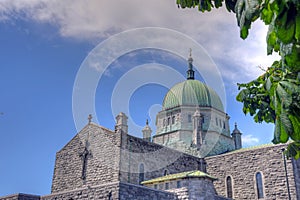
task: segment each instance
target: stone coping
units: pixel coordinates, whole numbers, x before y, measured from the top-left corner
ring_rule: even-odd
[[[60,192],[54,193],[52,193],[48,195],[44,195],[43,197],[53,196],[54,195],[58,195],[71,192],[75,192],[84,190],[97,188],[100,187],[115,185],[117,185],[121,182],[117,181],[116,182],[112,182],[104,184],[97,185],[91,186],[87,185],[86,187],[78,188],[70,190],[65,190]]]
[[[268,148],[287,146],[290,143],[288,142],[286,143],[274,144],[270,143],[264,144],[253,146],[248,147],[239,149],[237,150],[235,150],[228,152],[222,154],[216,155],[205,157],[205,159],[207,159],[217,157],[226,156],[232,154],[238,153],[247,152],[259,149]]]
[[[22,196],[30,197],[37,198],[38,198],[41,196],[39,195],[28,194],[22,193],[15,193],[17,194],[13,194],[2,196],[1,195],[0,199],[9,198],[19,196],[23,197]]]

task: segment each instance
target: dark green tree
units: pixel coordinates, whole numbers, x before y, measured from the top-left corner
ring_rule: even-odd
[[[243,103],[243,113],[252,115],[256,123],[266,122],[275,124],[273,144],[285,143],[291,140],[285,153],[290,157],[300,158],[300,57],[300,0],[224,0],[206,0],[177,0],[177,5],[181,8],[193,8],[198,7],[198,10],[202,12],[209,11],[213,8],[218,8],[225,5],[228,11],[236,14],[237,24],[240,28],[240,38],[246,39],[252,24],[255,20],[260,19],[268,26],[268,33],[266,38],[267,46],[267,53],[271,55],[274,51],[279,53],[281,59],[273,63],[265,72],[265,73],[249,83],[238,83],[238,89],[241,90],[235,99]]]

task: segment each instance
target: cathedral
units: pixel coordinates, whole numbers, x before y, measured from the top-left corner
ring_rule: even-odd
[[[187,79],[173,86],[167,93],[162,101],[162,110],[156,115],[156,132],[153,136],[151,128],[147,122],[142,131],[143,138],[135,137],[128,132],[127,115],[121,112],[116,118],[116,123],[113,130],[101,126],[92,122],[92,116],[89,116],[87,125],[68,142],[62,149],[57,152],[52,182],[51,194],[42,196],[21,193],[0,197],[0,200],[73,200],[78,199],[91,200],[95,199],[114,200],[209,200],[250,199],[275,200],[300,199],[300,161],[286,158],[282,153],[287,144],[274,145],[270,144],[249,148],[242,148],[241,133],[235,123],[234,131],[230,131],[229,122],[229,116],[225,111],[221,99],[215,91],[204,83],[195,79],[192,56],[190,54],[188,61]]]

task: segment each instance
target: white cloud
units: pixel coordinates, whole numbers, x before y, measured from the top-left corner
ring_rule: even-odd
[[[246,134],[248,135],[242,135],[242,140],[243,146],[251,146],[259,144],[259,139],[256,137],[250,134]]]
[[[213,59],[221,63],[219,66],[224,78],[235,83],[249,81],[263,72],[255,66],[267,66],[271,64],[273,59],[266,56],[266,47],[265,43],[266,27],[261,23],[256,23],[250,32],[249,38],[245,41],[239,38],[239,29],[236,23],[235,15],[226,11],[225,8],[202,14],[195,9],[178,9],[175,1],[168,1],[154,0],[150,1],[130,0],[62,0],[2,0],[0,3],[0,20],[4,21],[17,19],[32,20],[39,23],[49,23],[57,27],[61,36],[74,38],[80,40],[99,41],[121,31],[127,30],[133,28],[154,26],[173,29],[189,35],[200,43],[206,49]]]

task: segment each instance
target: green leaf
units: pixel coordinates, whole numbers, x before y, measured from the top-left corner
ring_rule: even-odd
[[[288,114],[284,109],[280,115],[280,118],[279,118],[281,122],[280,124],[281,124],[280,130],[281,130],[280,142],[284,143],[288,141],[289,135],[290,137],[293,132],[293,127],[291,122],[288,116]]]
[[[293,131],[290,135],[292,139],[296,141],[300,141],[300,118],[296,116],[290,115],[289,114],[289,118],[291,122],[293,127]]]
[[[286,55],[285,57],[285,61],[288,67],[289,67],[293,70],[298,71],[300,70],[300,48],[297,48],[294,44],[291,49],[291,53]]]
[[[249,94],[249,90],[245,89],[244,89],[240,91],[236,98],[238,102],[239,101],[242,102],[246,97],[247,99],[247,97]]]
[[[271,87],[272,87],[272,83],[270,77],[268,77],[266,81],[266,86],[265,84],[266,90],[270,91]]]
[[[293,21],[289,21],[285,26],[281,26],[277,28],[277,36],[279,40],[285,44],[291,43],[294,36],[295,30],[295,23]]]
[[[259,16],[259,0],[237,0],[237,2],[235,8],[236,16],[238,23],[238,24],[240,27],[240,37],[243,39],[247,38],[249,30],[251,26],[251,23],[256,20]]]
[[[276,144],[280,143],[281,139],[280,140],[281,134],[281,130],[280,132],[281,128],[280,129],[281,125],[279,120],[276,120],[275,125],[274,133],[274,137],[272,141],[275,145]]]
[[[268,55],[272,54],[272,52],[277,43],[277,38],[276,33],[275,33],[273,24],[270,24],[269,27],[267,35],[267,53]]]
[[[214,0],[214,4],[216,8],[218,8],[222,6],[222,1],[224,0]]]
[[[290,81],[285,80],[287,81],[280,81],[279,83],[287,92],[291,94],[292,93],[300,92],[299,91],[299,86],[294,83],[293,84],[293,80],[288,80]]]
[[[292,157],[296,159],[299,159],[300,157],[300,144],[297,142],[293,142],[289,144],[286,151],[285,150],[285,154],[286,154],[288,158]]]
[[[245,26],[243,26],[240,32],[240,36],[242,39],[246,39],[248,35],[248,32],[249,28]]]
[[[293,42],[294,37],[295,33],[295,27],[296,29],[295,20],[296,11],[295,8],[292,6],[291,6],[288,8],[283,9],[282,13],[279,15],[278,16],[275,22],[276,31],[278,39],[281,40],[282,43],[287,44]]]
[[[283,108],[286,109],[290,107],[292,103],[292,97],[284,87],[283,88],[280,81],[277,86],[276,90],[278,97],[280,100],[280,102]]]
[[[300,14],[299,10],[298,10],[295,21],[296,26],[295,29],[295,38],[298,42],[300,39]]]
[[[198,7],[198,10],[203,12],[206,11],[211,11],[212,5],[213,7],[211,0],[203,0],[201,1],[200,2],[200,3]]]
[[[270,24],[273,18],[274,13],[273,12],[271,9],[271,7],[269,3],[266,4],[268,5],[264,8],[263,8],[261,12],[261,16],[260,16],[262,20],[263,20],[266,25]]]
[[[226,9],[230,12],[232,11],[235,12],[236,1],[234,0],[225,0]]]

